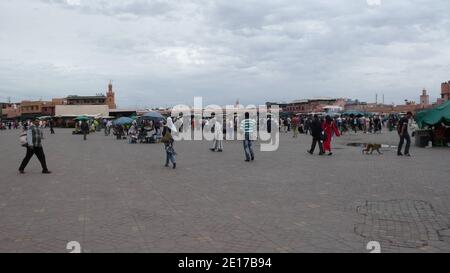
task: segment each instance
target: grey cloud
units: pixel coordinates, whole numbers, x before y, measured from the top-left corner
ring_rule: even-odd
[[[139,104],[155,105],[191,101],[193,95],[203,95],[207,101],[222,104],[234,102],[236,98],[249,103],[261,103],[267,100],[287,100],[315,96],[331,96],[356,97],[365,100],[374,98],[374,92],[385,93],[388,100],[401,101],[406,97],[414,100],[424,86],[436,97],[439,90],[440,82],[450,78],[448,64],[450,60],[449,38],[450,22],[446,12],[450,7],[447,0],[383,0],[380,7],[369,7],[365,0],[275,0],[271,1],[189,0],[119,0],[115,1],[95,0],[80,0],[80,5],[68,4],[68,0],[17,1],[0,2],[0,23],[3,27],[0,39],[0,92],[4,94],[11,90],[23,96],[38,93],[45,97],[72,90],[87,93],[101,89],[109,79],[113,79],[118,90],[119,104],[124,106]],[[14,60],[14,65],[20,64],[20,70],[8,69],[10,62],[4,59]],[[21,76],[33,79],[34,85],[20,81]],[[24,19],[17,24],[11,12]]]
[[[56,4],[68,9],[78,10],[83,13],[90,14],[102,14],[102,15],[119,17],[121,19],[135,19],[139,17],[167,16],[176,11],[183,6],[184,1],[178,0],[126,0],[118,1],[96,0],[40,0],[46,3],[52,4]],[[78,4],[72,4],[76,2]]]

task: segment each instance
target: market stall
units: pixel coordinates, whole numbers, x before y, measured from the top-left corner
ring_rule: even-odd
[[[450,147],[450,101],[447,102],[434,108],[427,110],[421,111],[416,114],[416,121],[420,129],[415,132],[416,138],[416,144],[419,146],[423,146],[424,143],[431,141],[433,144],[433,146],[445,146]],[[423,138],[429,138],[426,140]]]

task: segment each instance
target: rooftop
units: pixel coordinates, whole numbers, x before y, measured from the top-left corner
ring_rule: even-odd
[[[98,94],[100,95],[90,96],[82,96],[74,95],[70,95],[65,99],[104,99],[107,97],[104,95],[102,95]]]

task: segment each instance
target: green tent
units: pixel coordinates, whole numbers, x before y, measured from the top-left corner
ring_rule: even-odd
[[[88,117],[84,115],[80,116],[78,116],[78,117],[74,119],[77,121],[85,121],[89,120],[89,117]]]
[[[443,121],[450,122],[450,100],[443,104],[432,109],[428,110],[421,111],[416,114],[416,120],[420,128],[422,128],[427,125],[432,126],[437,124]]]
[[[355,110],[347,110],[349,111],[345,111],[341,113],[344,116],[365,116],[367,113],[361,111]]]

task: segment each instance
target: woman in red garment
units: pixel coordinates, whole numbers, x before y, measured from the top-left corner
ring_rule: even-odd
[[[333,134],[338,137],[340,136],[340,133],[335,123],[330,116],[326,116],[325,122],[322,125],[323,130],[327,137],[323,144],[324,150],[325,152],[328,151],[330,156],[334,153],[331,152],[331,143],[333,135]]]

